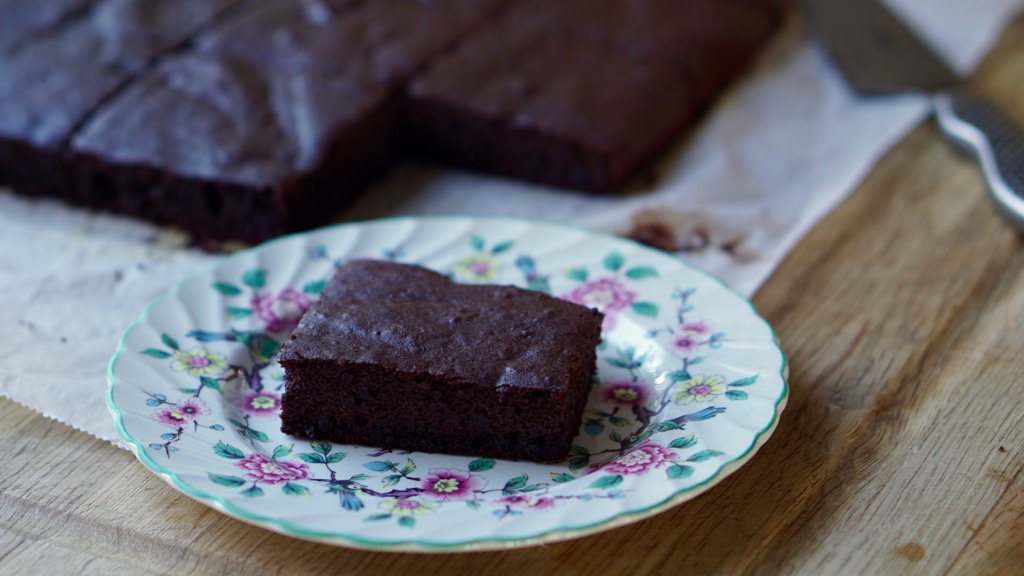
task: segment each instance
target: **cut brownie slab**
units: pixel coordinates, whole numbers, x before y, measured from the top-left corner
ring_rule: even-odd
[[[281,417],[284,433],[317,439],[390,448],[554,462],[567,456],[593,379],[602,316],[599,312],[539,293],[508,286],[475,286],[456,284],[440,274],[418,267],[387,262],[356,260],[340,266],[317,303],[308,311],[278,357],[285,370],[286,384]]]
[[[592,42],[583,35],[559,33],[544,19],[506,18],[464,40],[455,51],[439,59],[409,85],[408,93],[407,135],[414,155],[472,169],[572,189],[605,192],[617,187],[690,119],[695,109],[691,91],[672,69],[661,63],[635,59],[606,44]]]
[[[96,114],[74,139],[75,169],[82,195],[115,210],[190,230],[198,240],[231,239],[255,242],[318,223],[343,199],[382,174],[391,163],[394,126],[386,92],[339,72],[314,68],[276,69],[229,56],[187,53],[166,58]]]
[[[619,186],[696,116],[751,57],[777,24],[779,13],[756,1],[722,0],[523,0],[505,10],[500,20],[464,39],[457,49],[432,63],[408,88],[410,149],[426,158],[521,179],[587,191],[606,192]]]
[[[74,6],[65,1],[66,10],[54,15],[46,1],[31,6],[16,2],[18,17],[28,26],[36,25],[34,32],[6,49],[0,58],[0,180],[26,194],[59,194],[72,201],[82,201],[68,175],[64,161],[63,147],[77,126],[107,98],[142,69],[157,55],[178,46],[232,4],[234,0],[154,0],[144,1],[98,0],[90,5]]]
[[[213,247],[225,240],[259,241],[327,222],[341,206],[405,156],[433,160],[560,187],[605,192],[618,187],[686,127],[751,57],[777,24],[786,0],[35,0],[0,0],[0,183],[24,194],[56,195],[75,203],[129,214],[190,230],[198,244]]]
[[[422,63],[451,43],[498,4],[494,1],[442,0],[415,2],[404,0],[305,2],[271,0],[249,3],[226,21],[199,36],[190,48],[167,57],[94,114],[70,143],[82,196],[109,199],[112,209],[184,228],[200,241],[230,239],[254,242],[322,223],[352,196],[380,176],[394,163],[397,121],[392,96],[394,85],[405,81]]]

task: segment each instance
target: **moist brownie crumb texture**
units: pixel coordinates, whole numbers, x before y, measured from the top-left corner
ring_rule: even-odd
[[[72,203],[124,213],[189,230],[199,240],[257,241],[319,225],[403,158],[426,160],[567,188],[597,192],[614,190],[689,124],[744,67],[780,22],[785,0],[0,0],[0,183],[24,194],[58,196]]]
[[[359,260],[343,264],[278,355],[287,379],[281,414],[283,433],[338,442],[391,448],[553,462],[566,457],[577,430],[595,371],[602,315],[596,311],[536,292],[508,286],[472,286],[456,284],[440,274],[411,265]]]

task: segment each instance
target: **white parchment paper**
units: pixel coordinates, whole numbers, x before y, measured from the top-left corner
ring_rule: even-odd
[[[640,176],[626,195],[595,197],[468,173],[423,166],[402,166],[339,218],[351,220],[393,215],[457,214],[514,216],[580,225],[602,232],[623,233],[651,223],[671,231],[671,240],[684,258],[718,276],[743,294],[751,295],[807,230],[854,189],[878,158],[928,114],[928,100],[920,96],[857,97],[848,89],[817,43],[809,40],[798,15],[772,44],[749,75],[721,99],[702,125],[681,140],[649,174]],[[106,367],[121,334],[150,301],[185,275],[217,261],[219,257],[190,249],[172,232],[128,219],[71,208],[55,201],[22,198],[0,189],[0,378],[0,393],[49,417],[121,446],[105,404]],[[969,71],[979,62],[1024,0],[887,0],[893,8],[960,71]]]

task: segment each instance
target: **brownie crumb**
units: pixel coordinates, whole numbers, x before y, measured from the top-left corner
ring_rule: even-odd
[[[644,222],[635,224],[625,235],[626,237],[651,247],[668,252],[673,252],[675,249],[675,238],[671,229],[663,223],[657,222]]]

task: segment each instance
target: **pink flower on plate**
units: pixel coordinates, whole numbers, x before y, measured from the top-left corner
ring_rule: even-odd
[[[255,392],[255,391],[246,395],[243,400],[243,409],[248,413],[258,417],[271,417],[276,415],[281,405],[281,396],[277,393],[266,391]]]
[[[701,320],[702,321],[694,321],[685,323],[680,326],[680,330],[685,333],[696,335],[703,335],[708,333],[710,329],[705,322]]]
[[[202,415],[209,414],[210,411],[203,401],[195,397],[184,397],[175,404],[170,406],[166,406],[156,411],[155,415],[155,419],[161,423],[175,428],[183,426],[198,419]]]
[[[654,441],[648,441],[633,449],[621,457],[604,465],[603,470],[611,474],[632,475],[641,475],[652,469],[665,467],[671,459],[677,456],[674,451]]]
[[[452,469],[430,468],[428,475],[421,481],[422,495],[433,500],[448,501],[468,500],[474,497],[474,491],[486,485],[486,480],[467,471]]]
[[[431,502],[427,502],[411,499],[402,499],[390,497],[385,497],[380,502],[379,507],[393,515],[400,518],[414,516],[430,512],[437,508],[437,504]]]
[[[155,414],[155,419],[162,424],[176,428],[185,426],[188,423],[192,421],[174,407],[159,409]]]
[[[690,353],[696,351],[704,342],[703,337],[710,332],[709,326],[701,320],[682,323],[679,327],[678,334],[673,341],[674,347],[678,350],[685,353]]]
[[[307,464],[273,460],[257,453],[252,453],[234,464],[244,470],[246,479],[263,482],[270,484],[280,484],[296,480],[300,480],[310,477]]]
[[[595,309],[606,314],[601,328],[605,331],[613,330],[617,322],[616,317],[617,313],[629,307],[636,300],[636,293],[628,289],[617,279],[609,277],[603,277],[586,282],[569,293],[562,296],[562,299]]]
[[[210,410],[203,401],[196,397],[184,397],[178,401],[176,408],[191,419],[195,419],[202,415],[210,414]]]
[[[254,313],[265,324],[267,332],[285,332],[294,329],[304,314],[313,304],[314,300],[311,296],[293,288],[287,288],[275,294],[258,294],[253,297],[251,302]]]
[[[627,407],[644,405],[648,398],[648,393],[647,388],[637,383],[626,381],[620,382],[610,382],[605,385],[603,391],[603,397],[605,401],[614,404]]]
[[[454,267],[456,275],[462,280],[466,281],[484,283],[492,281],[498,276],[501,266],[500,262],[489,254],[483,253],[475,253],[462,258],[456,262]]]
[[[697,335],[690,333],[684,333],[673,339],[673,344],[676,349],[686,353],[693,352],[699,348],[701,341]]]
[[[546,496],[542,496],[538,497],[522,495],[511,495],[497,499],[496,502],[502,505],[506,505],[513,508],[520,508],[537,510],[542,509],[551,508],[555,506],[557,502],[554,497]]]

